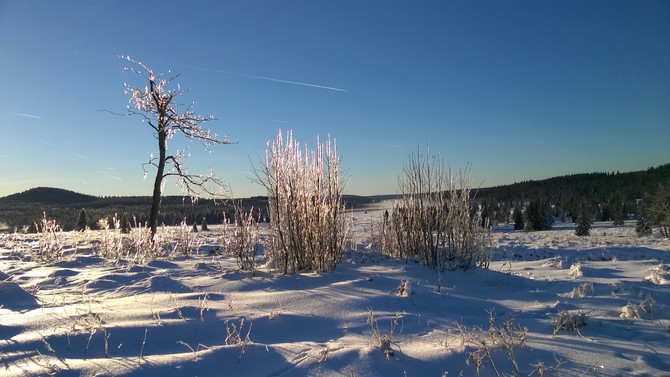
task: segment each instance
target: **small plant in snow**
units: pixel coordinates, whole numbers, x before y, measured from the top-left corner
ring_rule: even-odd
[[[581,267],[582,266],[578,263],[573,263],[570,267],[569,272],[571,276],[575,277],[579,277],[583,275]]]
[[[391,346],[396,346],[400,352],[401,350],[399,344],[392,339],[396,328],[397,328],[401,313],[397,312],[391,324],[390,330],[388,334],[382,334],[379,329],[377,321],[371,309],[369,309],[367,316],[367,323],[371,326],[374,343],[376,348],[382,351],[388,360],[394,356],[394,352]]]
[[[653,320],[654,310],[654,300],[651,295],[647,295],[647,297],[638,305],[634,304],[630,301],[621,309],[619,317],[623,318],[631,318],[629,319],[640,318]]]
[[[411,284],[408,279],[403,279],[398,287],[395,292],[395,296],[402,297],[408,297],[412,295],[413,293],[412,286],[411,288]]]
[[[572,298],[583,298],[593,293],[594,292],[593,283],[591,282],[584,282],[578,286],[574,288],[573,288],[572,292],[569,293],[564,296],[566,296]]]
[[[628,319],[639,318],[638,309],[637,305],[636,305],[629,301],[620,311],[619,317]]]
[[[535,364],[530,364],[534,369],[530,376],[536,375],[538,377],[544,377],[546,372],[551,372],[555,375],[559,375],[558,374],[561,365],[565,363],[565,361],[560,359],[556,358],[556,364],[553,366],[546,366],[543,362],[539,361]]]
[[[480,327],[475,327],[470,331],[462,324],[457,324],[461,337],[461,344],[473,347],[473,351],[468,353],[466,363],[473,366],[479,375],[479,371],[487,360],[497,377],[503,376],[502,375],[493,359],[493,355],[496,350],[503,350],[512,367],[515,375],[520,375],[520,371],[516,358],[515,349],[525,346],[527,339],[527,328],[515,325],[513,316],[508,316],[501,325],[496,324],[494,311],[492,309],[487,311],[488,315],[489,329],[485,330]]]
[[[542,266],[545,267],[550,267],[558,269],[562,269],[563,267],[563,261],[561,257],[554,257],[545,261]]]
[[[669,270],[667,265],[661,263],[657,265],[650,268],[650,274],[645,277],[645,280],[657,285],[663,285],[670,284],[670,281],[665,277],[669,274]]]
[[[556,335],[560,330],[575,331],[579,331],[579,328],[586,326],[587,322],[588,315],[582,311],[573,311],[561,310],[556,316],[553,320],[552,323],[553,334]]]
[[[224,322],[226,328],[226,332],[225,345],[236,345],[241,347],[240,354],[238,358],[238,363],[245,352],[246,346],[253,343],[250,338],[250,334],[252,329],[253,322],[250,323],[245,335],[243,335],[244,319],[241,319],[238,326],[228,320]]]

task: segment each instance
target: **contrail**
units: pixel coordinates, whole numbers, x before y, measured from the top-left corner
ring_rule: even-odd
[[[161,63],[168,64],[188,68],[200,70],[221,73],[241,77],[263,80],[276,82],[297,85],[321,89],[343,92],[348,92],[348,90],[334,87],[301,82],[281,79],[269,77],[236,72],[228,71],[212,68],[180,64],[165,62]]]
[[[101,173],[112,178],[116,180],[120,180],[118,181],[124,180],[121,178],[116,176],[103,171],[104,172],[99,172]]]
[[[88,159],[88,157],[84,155],[74,152],[70,151],[67,151],[71,154],[75,156],[79,157],[83,159]]]
[[[33,118],[37,119],[41,119],[41,116],[39,116],[27,114],[22,113],[8,112],[10,114],[18,116]]]
[[[222,71],[219,72],[223,73],[243,77],[270,81],[298,85],[322,89],[337,91],[344,92],[348,92],[348,90],[344,89],[326,86],[313,84],[294,81],[273,78],[253,75],[241,73]]]

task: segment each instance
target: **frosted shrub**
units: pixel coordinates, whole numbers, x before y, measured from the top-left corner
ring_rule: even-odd
[[[647,295],[647,297],[638,305],[633,304],[629,301],[626,306],[621,309],[619,316],[622,318],[642,318],[652,320],[654,319],[654,300],[651,295]]]
[[[152,241],[151,231],[149,227],[136,224],[135,227],[126,231],[122,220],[115,214],[112,219],[113,228],[110,228],[109,222],[106,218],[102,218],[98,223],[102,231],[101,241],[96,248],[96,252],[104,258],[116,260],[125,259],[136,262],[159,256],[163,254],[163,241],[158,233]]]
[[[579,277],[583,276],[582,267],[581,269],[581,264],[577,263],[573,263],[570,267],[569,272],[570,275],[574,277]]]
[[[322,144],[317,136],[317,150],[301,149],[298,142],[293,140],[291,131],[287,132],[285,141],[280,130],[274,142],[267,142],[265,160],[260,169],[254,169],[258,182],[267,189],[269,202],[270,232],[270,240],[266,257],[286,275],[304,269],[320,272],[334,270],[344,253],[348,229],[342,208],[343,204],[341,199],[343,186],[335,140],[331,143],[330,137]]]
[[[34,254],[38,259],[46,261],[53,261],[62,257],[63,245],[62,229],[55,220],[46,218],[46,213],[43,213],[43,217],[39,224],[36,224],[39,234],[38,249]]]
[[[238,267],[242,270],[254,272],[256,269],[256,257],[260,244],[259,227],[258,222],[260,215],[260,210],[258,213],[258,217],[254,219],[254,211],[252,207],[248,211],[244,209],[241,203],[235,205],[235,216],[234,223],[230,232],[226,224],[225,244],[224,247],[228,253],[233,254],[237,261]]]
[[[113,228],[110,231],[110,223],[106,217],[101,218],[98,222],[98,225],[101,230],[101,238],[96,250],[99,255],[105,258],[112,259],[119,259],[123,252],[123,237],[119,230],[120,228],[120,221],[115,214],[112,219]]]
[[[184,256],[190,256],[193,251],[197,251],[198,247],[196,240],[197,227],[194,223],[195,231],[194,233],[191,228],[190,230],[186,220],[188,219],[184,218],[176,230],[175,240],[173,246],[173,253],[178,253]]]
[[[417,257],[427,266],[438,269],[451,268],[472,268],[478,266],[488,267],[491,257],[490,232],[482,227],[479,215],[471,211],[470,185],[469,168],[454,177],[450,170],[446,170],[442,160],[428,152],[424,155],[419,153],[410,155],[409,162],[403,169],[403,175],[399,181],[401,196],[396,202],[391,212],[384,212],[381,228],[381,251],[388,256],[407,259]]]
[[[573,311],[561,310],[556,316],[553,320],[552,323],[553,334],[555,335],[561,330],[574,331],[578,331],[579,328],[586,326],[588,315],[582,311]]]
[[[657,285],[663,285],[670,284],[670,281],[665,277],[670,273],[670,269],[666,265],[662,264],[657,265],[653,266],[648,270],[650,271],[649,275],[645,276],[645,280]]]

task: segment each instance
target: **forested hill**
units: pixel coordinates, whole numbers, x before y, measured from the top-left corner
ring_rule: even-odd
[[[65,205],[84,204],[93,202],[98,200],[99,198],[89,195],[82,194],[67,190],[55,188],[43,187],[38,187],[23,192],[10,195],[6,197],[0,198],[0,204],[15,203],[37,204],[39,203],[56,205],[58,204]]]
[[[585,201],[602,210],[613,201],[624,204],[628,214],[635,215],[638,200],[652,194],[663,184],[670,184],[670,163],[642,171],[623,173],[594,173],[569,175],[534,181],[526,181],[509,185],[487,188],[475,188],[471,191],[477,203],[496,207],[501,214],[508,214],[516,206],[523,207],[534,200],[553,205],[557,216],[561,215],[560,210],[570,212],[578,201]],[[86,209],[93,228],[101,218],[126,213],[137,218],[138,222],[147,221],[151,197],[98,197],[61,189],[40,187],[0,198],[0,227],[21,228],[41,219],[44,212],[49,218],[54,218],[67,230],[72,229],[81,210]],[[204,218],[211,224],[219,223],[225,218],[233,218],[233,200],[223,201],[201,200],[192,204],[190,199],[179,196],[168,196],[163,198],[159,221],[168,225],[180,224],[185,218],[188,223],[199,222]],[[345,195],[343,199],[349,207],[360,208],[370,203],[398,197],[396,195],[362,196]],[[242,200],[244,208],[252,207],[264,212],[262,216],[267,218],[267,197],[253,197]],[[504,217],[498,221],[508,221]]]
[[[540,200],[552,203],[566,203],[579,199],[600,203],[605,203],[616,194],[627,201],[634,201],[654,192],[662,184],[670,183],[670,164],[667,164],[641,171],[622,173],[617,172],[607,173],[589,173],[560,176],[543,180],[531,181],[525,181],[508,185],[473,190],[478,201],[486,201],[492,203],[517,203],[522,204],[532,200]]]

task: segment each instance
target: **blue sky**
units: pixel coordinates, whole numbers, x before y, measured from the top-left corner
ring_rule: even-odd
[[[123,113],[128,103],[122,84],[145,85],[138,77],[124,72],[120,55],[129,55],[160,72],[180,73],[177,83],[190,91],[180,99],[186,103],[196,101],[196,112],[219,119],[206,124],[220,134],[228,134],[240,144],[215,146],[209,154],[198,144],[174,140],[170,147],[190,147],[189,171],[205,173],[210,166],[232,189],[235,197],[265,194],[260,186],[250,182],[250,168],[279,129],[292,129],[296,139],[313,147],[317,135],[336,137],[343,168],[350,173],[346,193],[366,195],[397,192],[397,178],[410,153],[429,144],[454,171],[470,165],[474,185],[484,187],[581,172],[638,170],[670,162],[670,1],[230,1],[58,1],[0,0],[0,167],[0,197],[38,186],[58,187],[95,195],[151,195],[151,178],[144,181],[141,164],[157,151],[150,129],[137,118],[116,116],[102,110]],[[166,193],[179,193],[173,182],[167,182]]]

